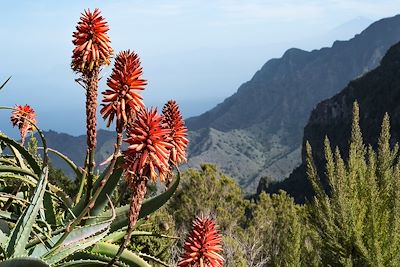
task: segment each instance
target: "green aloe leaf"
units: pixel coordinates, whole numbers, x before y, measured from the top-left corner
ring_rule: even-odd
[[[3,89],[4,86],[8,83],[12,76],[11,76],[0,86],[0,90]]]
[[[0,218],[6,221],[16,221],[18,220],[18,216],[10,212],[6,211],[0,210]]]
[[[22,157],[21,153],[15,148],[13,146],[9,146],[11,150],[15,157],[18,164],[21,168],[25,169],[27,168]]]
[[[84,251],[76,253],[70,257],[76,261],[83,260],[91,260],[98,261],[106,263],[106,264],[112,260],[112,258],[107,256],[96,253],[94,253],[87,251]],[[115,264],[114,262],[114,266],[123,267],[128,267],[130,266],[126,264],[119,261],[118,260]],[[66,265],[66,266],[70,266],[70,265]],[[71,266],[75,266],[73,265],[71,265]],[[75,261],[70,261],[73,262]],[[60,265],[63,266],[65,265]]]
[[[86,259],[84,260],[77,260],[65,262],[55,266],[59,267],[96,267],[107,266],[107,262],[102,261],[98,260]]]
[[[143,202],[142,207],[139,214],[139,219],[144,217],[154,212],[165,204],[172,196],[175,192],[179,184],[180,180],[180,173],[178,173],[175,180],[168,189],[164,192],[154,197],[147,199]],[[117,231],[124,227],[128,225],[129,205],[125,205],[117,208],[116,211],[116,218],[111,226],[111,232]],[[106,211],[103,216],[107,216],[111,212]]]
[[[56,250],[52,254],[44,256],[43,259],[50,264],[54,264],[61,261],[62,260],[78,251],[81,251],[99,242],[102,238],[106,236],[108,230],[103,231],[99,233],[99,232],[94,235],[84,239],[82,239],[78,241],[72,241],[69,243],[63,242],[63,245],[62,245]]]
[[[11,179],[18,180],[27,184],[35,188],[38,182],[34,177],[36,175],[26,170],[24,170],[18,167],[11,167],[14,169],[9,169],[0,167],[0,180],[9,179]],[[72,201],[66,193],[56,186],[49,183],[48,184],[48,190],[46,190],[45,194],[49,194],[54,198],[58,200],[61,203],[68,209],[70,209],[72,205]],[[16,174],[18,172],[22,174],[28,174],[24,176]]]
[[[71,244],[74,245],[81,243],[85,243],[87,238],[88,239],[93,236],[101,234],[106,232],[110,226],[113,218],[112,218],[104,222],[88,225],[82,227],[76,228],[72,230],[68,237],[64,240],[58,248],[53,248],[52,251],[49,251],[52,247],[61,237],[65,233],[62,231],[57,235],[53,237],[49,240],[44,240],[44,243],[40,243],[33,247],[30,252],[30,256],[39,257],[45,256],[45,255],[49,257],[56,254],[64,248],[70,246]]]
[[[104,242],[114,243],[120,240],[126,235],[127,227],[125,227],[119,231],[112,232],[103,239]],[[165,235],[157,233],[145,231],[133,231],[132,233],[132,237],[136,236],[148,236],[164,238],[176,239],[179,237]]]
[[[96,216],[103,212],[107,204],[107,196],[112,194],[115,189],[117,186],[123,172],[123,168],[118,168],[113,170],[113,172],[97,199],[93,207],[90,211],[90,215],[92,216]],[[85,223],[89,223],[93,221],[94,220],[90,219]]]
[[[50,148],[48,148],[48,151],[56,155],[63,160],[69,165],[76,175],[78,180],[80,180],[82,177],[82,173],[78,166],[69,158],[65,155],[58,151]]]
[[[53,197],[57,199],[61,202],[68,208],[72,208],[73,201],[71,199],[68,194],[63,191],[64,190],[50,183],[48,183],[49,191]]]
[[[125,263],[129,265],[129,266],[142,267],[152,267],[145,260],[136,254],[129,250],[125,249],[123,253],[121,254],[120,261]],[[114,258],[118,251],[119,247],[119,245],[112,244],[103,242],[98,242],[91,250],[91,252],[96,253],[107,256],[109,257]]]
[[[38,178],[36,174],[35,174],[29,170],[20,168],[21,167],[5,166],[0,166],[0,173],[13,173],[25,175],[29,175],[31,177]]]
[[[52,225],[56,225],[57,224],[56,215],[55,209],[52,197],[50,194],[46,193],[45,192],[44,197],[43,204],[45,216],[45,218],[48,224]]]
[[[65,231],[59,231],[59,234],[47,240],[45,240],[33,247],[30,251],[30,255],[36,257],[40,257],[47,262],[51,264],[55,264],[67,258],[75,253],[83,250],[95,244],[107,235],[111,223],[115,218],[115,214],[113,211],[111,218],[108,218],[99,223],[88,225],[73,229],[63,241],[59,243],[60,239],[64,237]],[[114,209],[111,205],[111,209],[114,210]],[[59,244],[56,246],[53,244]]]
[[[23,176],[16,173],[18,172],[11,171],[7,171],[7,169],[3,169],[4,172],[0,171],[0,180],[5,180],[9,179],[18,180],[27,184],[35,187],[37,183],[37,180],[33,178],[29,175],[28,177],[27,175]],[[18,167],[13,167],[16,168],[20,168]],[[30,174],[34,175],[33,173]]]
[[[158,264],[163,266],[170,267],[170,265],[161,260],[154,256],[143,253],[139,253],[139,256],[143,258],[144,259],[152,261],[158,263]]]
[[[43,198],[45,191],[47,183],[48,174],[48,170],[47,166],[45,166],[40,176],[39,181],[35,190],[32,198],[28,207],[24,211],[18,220],[15,226],[10,235],[10,239],[7,245],[6,251],[9,257],[14,256],[25,256],[26,252],[25,247],[28,242],[28,240],[40,208],[42,206]]]
[[[0,230],[0,245],[2,248],[6,248],[5,247],[8,241],[8,237],[4,232]]]
[[[96,216],[102,213],[108,201],[108,196],[112,195],[113,192],[117,186],[123,171],[122,168],[116,167],[113,171],[107,182],[98,197],[93,207],[90,211],[90,216]],[[84,208],[86,199],[86,194],[84,194],[79,202],[73,210],[74,214],[80,214]],[[95,191],[99,188],[101,182],[111,166],[108,166],[96,181],[92,190]],[[119,157],[115,165],[116,166],[120,166],[124,158]],[[92,223],[95,219],[89,219],[86,223]],[[106,215],[109,217],[111,214]]]
[[[29,165],[34,172],[34,173],[38,175],[41,173],[41,169],[39,164],[35,159],[24,147],[14,140],[2,133],[0,133],[0,141],[2,141],[9,146],[11,146],[13,147],[22,155]]]
[[[26,257],[23,257],[19,258],[15,258],[0,262],[0,267],[50,267],[50,265],[43,261],[39,259],[35,258]]]

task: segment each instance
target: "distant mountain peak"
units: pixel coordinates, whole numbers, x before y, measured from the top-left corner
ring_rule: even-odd
[[[303,129],[312,110],[317,103],[336,94],[353,79],[376,67],[389,47],[400,41],[400,15],[389,18],[383,19],[373,23],[359,34],[349,40],[334,42],[332,46],[309,52],[296,48],[292,48],[286,51],[281,58],[268,60],[251,80],[241,85],[236,93],[226,99],[214,108],[199,116],[190,118],[185,121],[194,139],[189,147],[189,165],[195,166],[202,158],[217,164],[221,169],[234,177],[244,186],[250,190],[255,188],[256,182],[261,176],[267,175],[282,178],[289,174],[292,168],[300,163],[299,149],[302,141]],[[196,140],[204,141],[213,140],[212,146],[200,146]],[[242,172],[234,167],[240,165],[253,166],[244,168]],[[218,132],[205,132],[200,130],[206,128],[213,128]],[[252,150],[255,156],[248,152]]]
[[[299,55],[307,54],[308,52],[304,50],[297,48],[291,48],[287,50],[286,50],[283,56],[281,57],[283,58],[287,57],[291,57]]]
[[[400,92],[400,43],[397,43],[389,49],[383,58],[379,67],[367,73],[363,76],[350,82],[342,91],[334,96],[319,103],[312,112],[309,120],[304,129],[303,145],[307,140],[311,145],[313,150],[313,157],[323,184],[327,185],[324,176],[325,168],[324,145],[323,143],[325,136],[328,136],[332,148],[339,147],[343,158],[347,158],[348,152],[348,141],[350,137],[352,118],[352,106],[355,100],[358,102],[360,109],[360,124],[365,144],[370,144],[374,147],[376,147],[383,117],[387,111],[391,119],[391,143],[400,143]],[[294,197],[299,202],[304,202],[305,198],[310,199],[312,192],[311,186],[308,181],[305,170],[305,152],[303,147],[303,162],[290,176],[286,181],[269,186],[264,184],[259,186],[272,193],[282,189],[286,191]]]

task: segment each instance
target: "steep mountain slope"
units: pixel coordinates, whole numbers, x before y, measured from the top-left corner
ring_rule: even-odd
[[[265,176],[272,176],[279,179],[286,177],[300,162],[300,150],[304,127],[311,111],[318,102],[334,95],[351,80],[376,67],[389,47],[400,40],[400,15],[375,22],[360,34],[348,41],[336,41],[332,47],[308,52],[293,48],[286,51],[282,58],[269,60],[254,76],[251,80],[243,84],[236,93],[209,111],[197,117],[189,118],[186,123],[190,130],[191,144],[189,148],[189,165],[194,166],[201,162],[214,162],[225,172],[236,178],[241,186],[249,191],[254,190],[260,177]]]
[[[392,143],[400,142],[400,42],[391,48],[384,57],[379,67],[352,82],[338,94],[333,97],[318,104],[316,108],[312,111],[309,121],[304,130],[303,145],[308,139],[313,149],[313,154],[320,175],[323,179],[325,160],[324,161],[323,142],[325,135],[329,137],[332,147],[338,146],[341,151],[344,159],[348,154],[348,142],[350,135],[352,116],[352,106],[354,101],[357,100],[360,107],[360,124],[363,134],[364,142],[376,146],[384,113],[388,112],[391,118],[391,125]],[[292,173],[288,179],[280,183],[270,185],[267,189],[268,192],[275,192],[281,189],[285,190],[295,197],[298,202],[302,202],[312,194],[311,187],[306,177],[304,163],[304,149],[303,152],[303,164]],[[260,186],[259,190],[265,189],[265,184]]]

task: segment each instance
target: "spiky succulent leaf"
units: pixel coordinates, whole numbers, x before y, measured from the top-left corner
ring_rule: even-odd
[[[125,249],[123,253],[122,253],[119,260],[133,267],[148,267],[152,266],[150,265],[142,258],[136,254],[129,250]],[[112,244],[103,242],[98,242],[91,250],[91,252],[96,253],[113,258],[114,258],[117,253],[119,249],[119,245]]]
[[[80,243],[84,244],[90,237],[102,234],[107,231],[110,225],[112,220],[111,219],[104,222],[98,223],[77,228],[71,231],[68,237],[63,241],[59,247],[48,253],[50,247],[58,241],[64,233],[64,231],[48,240],[44,240],[46,242],[37,244],[30,252],[29,255],[35,257],[41,257],[47,254],[50,256],[57,253],[64,248],[72,244],[80,244]]]
[[[123,172],[123,168],[118,168],[113,170],[113,172],[97,199],[93,207],[90,212],[91,216],[96,216],[100,214],[104,211],[104,209],[107,204],[107,196],[112,194],[113,192],[116,188]],[[90,219],[86,222],[89,223],[95,221],[94,219]]]
[[[91,216],[96,216],[103,212],[104,209],[107,204],[108,200],[107,196],[111,195],[117,186],[123,171],[122,168],[114,168],[114,169],[106,184],[101,192],[98,197],[93,207],[90,211]],[[74,214],[80,214],[84,208],[86,203],[85,203],[87,198],[85,193],[81,199],[79,203],[77,204],[73,210]],[[94,193],[99,187],[101,182],[111,166],[108,166],[96,181],[94,185]],[[123,159],[121,156],[116,162],[116,166],[119,166]],[[87,223],[91,223],[95,220],[88,220]],[[109,217],[111,212],[105,216]],[[71,219],[70,215],[68,218]]]
[[[109,262],[113,259],[112,258],[98,253],[94,253],[87,251],[84,251],[76,253],[70,257],[75,260],[95,260],[108,263]],[[126,264],[118,261],[115,263],[113,264],[116,266],[123,267],[127,267],[130,266]]]
[[[3,249],[5,248],[8,241],[8,237],[1,229],[0,232],[0,245]]]
[[[72,241],[69,243],[65,243],[56,250],[52,254],[44,256],[43,259],[50,264],[54,264],[59,262],[62,260],[78,251],[81,251],[99,242],[102,238],[106,236],[107,232],[107,230],[106,230],[102,232],[89,237],[79,241]]]
[[[18,220],[18,216],[10,212],[6,211],[0,210],[0,218],[6,221],[16,221]]]
[[[38,182],[35,178],[34,174],[28,170],[25,170],[19,167],[6,166],[5,168],[0,167],[0,180],[11,179],[20,181],[33,187],[36,187]],[[45,198],[47,198],[47,195],[51,195],[51,197],[57,199],[61,203],[68,209],[71,209],[72,201],[66,193],[56,186],[47,182],[48,188],[45,193]],[[29,174],[24,176],[16,173]],[[50,206],[44,208],[52,208]],[[50,203],[46,203],[46,205],[48,204]]]
[[[160,265],[168,267],[169,267],[171,266],[167,263],[161,260],[154,256],[143,253],[139,253],[139,256],[146,260],[149,260],[159,264]]]
[[[8,145],[13,147],[22,155],[29,165],[34,172],[34,173],[38,175],[41,173],[41,169],[39,164],[33,156],[21,145],[13,139],[10,138],[3,133],[0,133],[0,141],[1,141]]]
[[[4,150],[7,146],[4,142],[0,140],[0,154],[2,154]]]
[[[27,175],[29,176],[37,179],[38,178],[37,175],[29,170],[20,168],[21,167],[5,166],[0,166],[0,173],[14,173],[18,174]]]
[[[57,224],[56,217],[56,213],[54,205],[53,200],[50,194],[46,193],[44,195],[43,205],[44,207],[44,216],[48,224],[55,226]]]
[[[26,252],[25,247],[27,243],[40,208],[42,206],[43,198],[45,191],[47,183],[48,174],[48,170],[47,166],[45,166],[40,176],[39,181],[35,190],[32,198],[28,206],[18,220],[10,235],[10,238],[7,247],[6,252],[9,257],[14,256],[25,256]]]
[[[13,169],[3,169],[4,172],[0,171],[0,180],[4,180],[9,179],[18,180],[34,187],[36,186],[37,182],[32,176],[23,176],[16,173],[18,172],[14,172]],[[18,167],[12,167],[18,169],[22,170]]]
[[[24,162],[23,158],[21,154],[15,147],[11,146],[10,147],[10,148],[15,157],[15,158],[17,162],[18,166],[24,169],[27,169],[27,167]]]
[[[22,257],[20,258],[16,258],[5,260],[7,261],[0,262],[0,267],[50,267],[50,265],[45,262],[41,260],[36,258],[26,257]]]
[[[59,267],[96,267],[107,266],[107,262],[102,261],[98,260],[84,259],[86,260],[77,260],[65,262],[55,266]]]
[[[114,243],[122,239],[126,234],[127,229],[125,226],[123,230],[113,232],[106,236],[102,241],[112,243]],[[133,231],[132,233],[132,237],[144,236],[148,236],[165,238],[169,238],[176,239],[177,237],[159,234],[157,233],[145,231]]]
[[[71,168],[74,172],[76,175],[78,180],[82,179],[82,173],[78,166],[68,157],[62,153],[54,149],[49,148],[48,151],[56,155],[67,163]]]

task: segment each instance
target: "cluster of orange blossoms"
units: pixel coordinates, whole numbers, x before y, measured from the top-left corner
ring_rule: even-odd
[[[149,109],[142,108],[137,114],[136,120],[127,128],[127,139],[125,140],[129,145],[126,151],[124,152],[125,156],[126,175],[128,181],[145,176],[156,182],[157,176],[157,170],[161,181],[164,181],[165,177],[169,172],[169,163],[170,151],[173,147],[170,136],[171,131],[163,121],[163,117],[157,113],[156,109]]]
[[[22,141],[23,144],[25,139],[25,138],[28,133],[34,131],[34,127],[33,124],[36,124],[36,114],[34,110],[28,105],[20,106],[22,105],[15,105],[14,110],[11,115],[11,121],[14,127],[17,126],[19,128]]]
[[[71,66],[74,71],[79,72],[92,71],[94,66],[108,65],[110,63],[109,59],[113,51],[110,44],[110,39],[106,32],[109,30],[106,20],[100,15],[99,9],[95,9],[93,13],[89,10],[85,10],[76,27],[76,30],[73,34],[73,43],[75,47],[73,54]]]
[[[111,88],[103,92],[103,107],[100,112],[106,121],[108,118],[107,127],[109,127],[116,115],[117,119],[117,124],[125,125],[130,121],[132,121],[135,115],[144,105],[142,96],[134,90],[144,90],[144,86],[147,84],[146,80],[141,79],[142,71],[140,64],[140,60],[137,54],[129,50],[121,52],[116,56],[115,63],[111,76],[107,81],[107,85]]]
[[[171,132],[170,134],[172,147],[171,152],[170,160],[172,164],[177,165],[185,161],[186,161],[186,148],[189,142],[187,138],[186,139],[187,133],[187,129],[185,126],[181,113],[177,104],[174,100],[169,100],[163,109],[164,120]]]
[[[191,231],[186,239],[184,247],[184,252],[178,265],[180,267],[219,267],[223,266],[224,259],[219,253],[223,251],[221,244],[222,243],[222,239],[220,234],[215,223],[212,219],[204,217],[197,217],[193,223],[192,231]]]
[[[147,109],[144,107],[143,98],[137,91],[143,91],[147,81],[141,78],[143,72],[138,55],[128,50],[119,53],[116,57],[114,67],[111,75],[107,82],[109,89],[103,92],[103,100],[101,112],[109,127],[115,117],[117,122],[117,130],[126,127],[127,138],[125,140],[129,145],[126,151],[124,151],[125,159],[125,175],[129,183],[133,186],[133,182],[143,177],[147,177],[155,181],[158,175],[161,181],[165,181],[166,176],[171,172],[170,163],[176,165],[186,160],[186,150],[188,143],[188,139],[186,138],[187,130],[178,106],[175,101],[169,101],[165,106],[163,110],[163,114],[158,114],[156,109]]]

